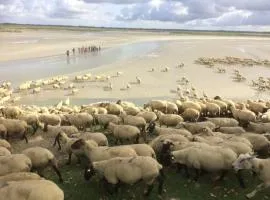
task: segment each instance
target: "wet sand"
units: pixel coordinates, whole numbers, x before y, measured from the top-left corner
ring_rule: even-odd
[[[59,43],[39,45],[31,44],[24,44],[31,46],[30,51],[34,51],[34,49],[42,49],[32,56],[45,56],[48,52],[47,50],[53,46],[58,46],[54,50],[56,54],[73,45],[78,46],[84,43],[87,37],[91,41],[96,41],[94,44],[112,48],[129,43],[133,43],[147,41],[167,41],[152,51],[144,55],[134,56],[128,59],[115,61],[89,70],[68,74],[69,78],[67,85],[73,80],[75,75],[82,75],[90,72],[94,75],[105,75],[114,76],[118,70],[123,72],[123,76],[111,78],[113,88],[110,92],[103,89],[108,86],[109,82],[93,82],[75,83],[75,86],[79,89],[78,93],[70,97],[72,102],[76,102],[83,104],[94,100],[109,99],[121,99],[142,100],[166,98],[176,98],[177,96],[174,92],[177,86],[177,81],[184,76],[190,80],[192,86],[195,87],[200,96],[204,90],[210,97],[217,95],[237,100],[248,99],[269,98],[269,92],[258,93],[249,86],[252,79],[256,79],[260,76],[266,77],[270,77],[270,69],[262,66],[245,67],[239,66],[218,66],[228,69],[225,74],[216,73],[215,68],[211,69],[194,63],[195,60],[200,57],[220,57],[231,56],[258,59],[270,59],[270,39],[257,37],[236,37],[202,36],[180,36],[164,34],[137,33],[110,33],[106,32],[86,35],[85,38],[79,37],[79,33],[68,33],[66,39],[73,37],[69,44],[64,44],[64,37]],[[48,102],[53,104],[70,95],[70,91],[60,89],[55,90],[44,90],[39,94],[19,94],[22,98],[21,103],[30,104],[42,104]],[[242,83],[233,82],[231,75],[234,69],[239,69],[242,74],[247,77],[247,81]],[[2,57],[16,59],[25,57],[27,52],[14,51],[7,55]],[[136,80],[136,75],[142,79],[142,84],[133,84]],[[174,66],[182,62],[186,65],[181,69]],[[131,88],[127,90],[123,90],[127,83],[131,83]],[[169,72],[160,72],[166,67],[170,67]],[[60,37],[61,33],[55,33],[55,37]],[[155,68],[155,72],[149,72],[150,68]],[[0,54],[2,55],[3,50],[1,45]],[[16,36],[10,36],[12,41]],[[54,35],[52,32],[47,35]],[[18,55],[14,57],[10,55]]]

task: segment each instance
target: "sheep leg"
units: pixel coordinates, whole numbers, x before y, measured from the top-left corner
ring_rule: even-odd
[[[26,131],[23,133],[22,140],[24,139],[26,143],[28,143],[28,139],[26,135]]]
[[[243,177],[242,176],[241,171],[238,171],[236,174],[237,180],[238,178],[239,183],[242,188],[246,188]]]
[[[69,152],[68,155],[68,160],[66,164],[66,165],[70,165],[71,164],[71,160],[72,152]]]
[[[197,182],[201,174],[201,170],[199,169],[195,169],[196,175],[194,178],[194,182],[195,180]]]
[[[157,178],[158,184],[159,182],[158,190],[158,194],[161,195],[163,190],[165,176],[164,171],[162,168],[159,172],[159,176]]]
[[[58,160],[54,159],[52,160],[51,161],[51,165],[53,169],[56,173],[58,175],[59,179],[60,182],[63,183],[63,179],[58,167],[57,161]]]
[[[45,122],[43,131],[46,132],[48,131],[48,123],[46,123]]]
[[[33,134],[31,135],[35,135],[36,132],[38,128],[38,126],[39,125],[35,124],[31,127],[33,127]]]
[[[229,172],[227,170],[223,170],[220,177],[215,181],[222,181],[227,174]]]
[[[144,191],[144,196],[147,196],[148,197],[153,189],[154,185],[153,183],[149,185],[147,185],[147,188],[145,192]]]
[[[245,196],[249,199],[255,196],[257,192],[258,192],[264,189],[269,187],[270,186],[270,182],[269,184],[262,183],[258,185],[255,189],[256,190],[254,190],[250,193]]]
[[[139,142],[140,135],[138,135],[135,139],[135,144],[138,144]]]

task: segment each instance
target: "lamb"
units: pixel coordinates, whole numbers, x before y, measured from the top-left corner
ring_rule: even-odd
[[[44,132],[47,132],[48,130],[48,125],[57,126],[59,126],[61,124],[61,120],[60,116],[53,114],[40,114],[38,118],[40,122],[44,124]]]
[[[125,125],[117,125],[110,122],[107,128],[111,131],[113,135],[116,140],[115,143],[117,144],[118,141],[120,141],[120,143],[123,143],[123,140],[129,140],[133,141],[137,144],[139,143],[139,139],[141,135],[140,132],[139,128],[135,127],[137,126]]]
[[[105,188],[107,188],[107,184],[115,185],[119,182],[132,185],[142,180],[146,183],[147,187],[146,191],[144,193],[145,196],[149,196],[154,186],[155,181],[158,180],[159,184],[158,191],[161,195],[163,188],[164,177],[162,169],[162,165],[160,164],[154,159],[150,157],[138,156],[139,157],[114,158],[107,160],[97,162],[93,162],[89,167],[85,168],[84,178],[89,181],[91,177],[97,173],[102,174],[105,179]]]
[[[191,137],[192,135],[189,131],[183,128],[179,129],[171,128],[163,128],[157,127],[155,122],[151,122],[148,127],[147,130],[152,134],[160,135],[169,134],[178,134],[182,135],[186,137]]]
[[[58,164],[56,159],[52,152],[45,148],[39,147],[30,147],[32,148],[28,148],[22,151],[22,155],[23,154],[30,158],[30,159],[32,163],[32,171],[33,169],[37,170],[39,175],[43,177],[42,171],[48,166],[51,166],[58,176],[60,182],[64,182],[63,181],[61,174],[59,170]]]
[[[28,126],[26,122],[21,120],[13,119],[5,119],[0,117],[0,124],[2,124],[6,127],[7,131],[6,139],[8,140],[11,137],[19,137],[23,139],[25,139],[26,143],[28,143],[28,139],[26,135],[28,128]]]
[[[2,176],[10,173],[19,172],[30,172],[32,165],[31,161],[28,157],[23,154],[10,154],[12,155],[5,156],[1,156],[0,159],[0,176]]]
[[[215,124],[209,121],[205,121],[203,122],[191,123],[183,122],[179,123],[176,127],[177,128],[184,128],[191,132],[193,134],[199,133],[203,128],[207,127],[211,129],[212,130],[214,130],[216,128]]]
[[[7,148],[3,147],[0,146],[0,156],[6,156],[11,155],[11,153]]]
[[[86,131],[86,128],[92,128],[93,120],[93,116],[87,113],[79,113],[77,114],[67,114],[62,116],[61,119],[61,123],[62,127],[64,125],[70,126],[72,125],[74,126],[80,130],[82,130]]]
[[[64,194],[62,190],[54,183],[52,181],[44,180],[23,180],[21,181],[16,181],[6,182],[0,186],[1,199],[6,200],[18,200],[16,199],[25,200],[64,200]]]
[[[165,114],[159,113],[159,118],[158,120],[161,128],[162,125],[166,125],[167,127],[171,126],[175,126],[181,122],[185,121],[184,120],[181,116],[174,114]]]
[[[259,184],[256,188],[255,190],[245,196],[249,199],[253,198],[256,194],[258,192],[264,189],[269,188],[270,184],[270,159],[262,159],[256,158],[256,156],[248,154],[241,154],[233,164],[233,168],[237,171],[244,169],[252,170],[252,171],[256,173],[261,181],[263,181],[263,183]]]
[[[261,134],[269,132],[270,128],[270,123],[259,123],[249,122],[247,129],[250,131],[255,132]]]
[[[145,132],[146,124],[146,122],[144,118],[142,117],[135,116],[129,115],[124,114],[126,113],[121,113],[120,116],[122,119],[124,124],[129,125],[135,126],[139,128],[142,132]]]
[[[14,172],[16,173],[12,173],[2,176],[0,176],[0,182],[19,181],[28,180],[41,180],[44,178],[41,178],[38,174],[30,172]]]
[[[196,120],[198,120],[200,116],[200,112],[197,110],[192,108],[188,108],[182,113],[181,114],[181,115],[185,121],[196,122],[198,121]]]
[[[155,112],[147,111],[143,111],[139,112],[136,116],[141,117],[143,117],[147,123],[149,123],[157,120],[157,114],[156,116]]]
[[[6,138],[7,134],[7,130],[5,126],[2,124],[0,124],[0,137],[2,138]]]
[[[119,124],[121,122],[121,118],[118,117],[118,116],[110,114],[94,114],[94,118],[97,125],[98,124],[104,127],[104,126],[108,125],[109,122],[114,122],[112,123]]]
[[[216,126],[217,127],[234,127],[239,125],[239,122],[236,120],[232,118],[210,118],[206,117],[206,120],[209,121],[213,122]]]
[[[106,136],[102,133],[98,132],[83,132],[85,133],[81,133],[73,134],[72,133],[71,138],[77,138],[87,140],[92,140],[96,142],[98,146],[108,146],[108,140]]]
[[[223,133],[230,134],[239,134],[247,132],[241,127],[237,126],[233,127],[218,127],[214,130],[217,131],[219,131]]]
[[[126,157],[137,156],[137,155],[136,151],[132,148],[126,145],[122,146],[108,147],[98,147],[91,145],[93,144],[85,143],[87,142],[83,139],[79,139],[71,145],[71,150],[73,150],[77,151],[82,150],[90,162],[94,162],[98,161],[107,160],[116,157]]]
[[[171,152],[173,160],[174,163],[178,163],[182,165],[186,165],[189,168],[195,168],[196,170],[196,175],[195,180],[197,181],[200,175],[201,170],[204,170],[210,172],[218,172],[223,171],[223,175],[219,178],[221,179],[225,176],[224,172],[226,172],[232,168],[232,164],[237,158],[237,156],[235,152],[228,148],[218,147],[211,146],[213,147],[190,147],[180,150]],[[244,188],[244,184],[242,180],[242,179],[239,178],[240,185]]]

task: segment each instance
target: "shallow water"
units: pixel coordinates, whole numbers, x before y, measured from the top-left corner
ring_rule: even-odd
[[[59,55],[39,58],[31,59],[18,60],[14,61],[0,62],[0,80],[7,80],[11,81],[15,86],[24,81],[40,79],[40,78],[49,77],[66,74],[77,72],[90,69],[122,60],[129,59],[133,57],[145,55],[150,52],[159,47],[163,42],[161,41],[156,41],[154,42],[148,42],[134,43],[113,48],[104,49],[99,52],[92,53],[88,53],[81,55],[72,55],[72,54],[68,57],[65,55]]]

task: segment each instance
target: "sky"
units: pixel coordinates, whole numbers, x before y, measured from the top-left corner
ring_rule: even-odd
[[[247,31],[270,31],[270,0],[0,0],[0,23],[46,24],[55,25],[64,25],[110,27],[141,28],[178,29],[224,30]]]

